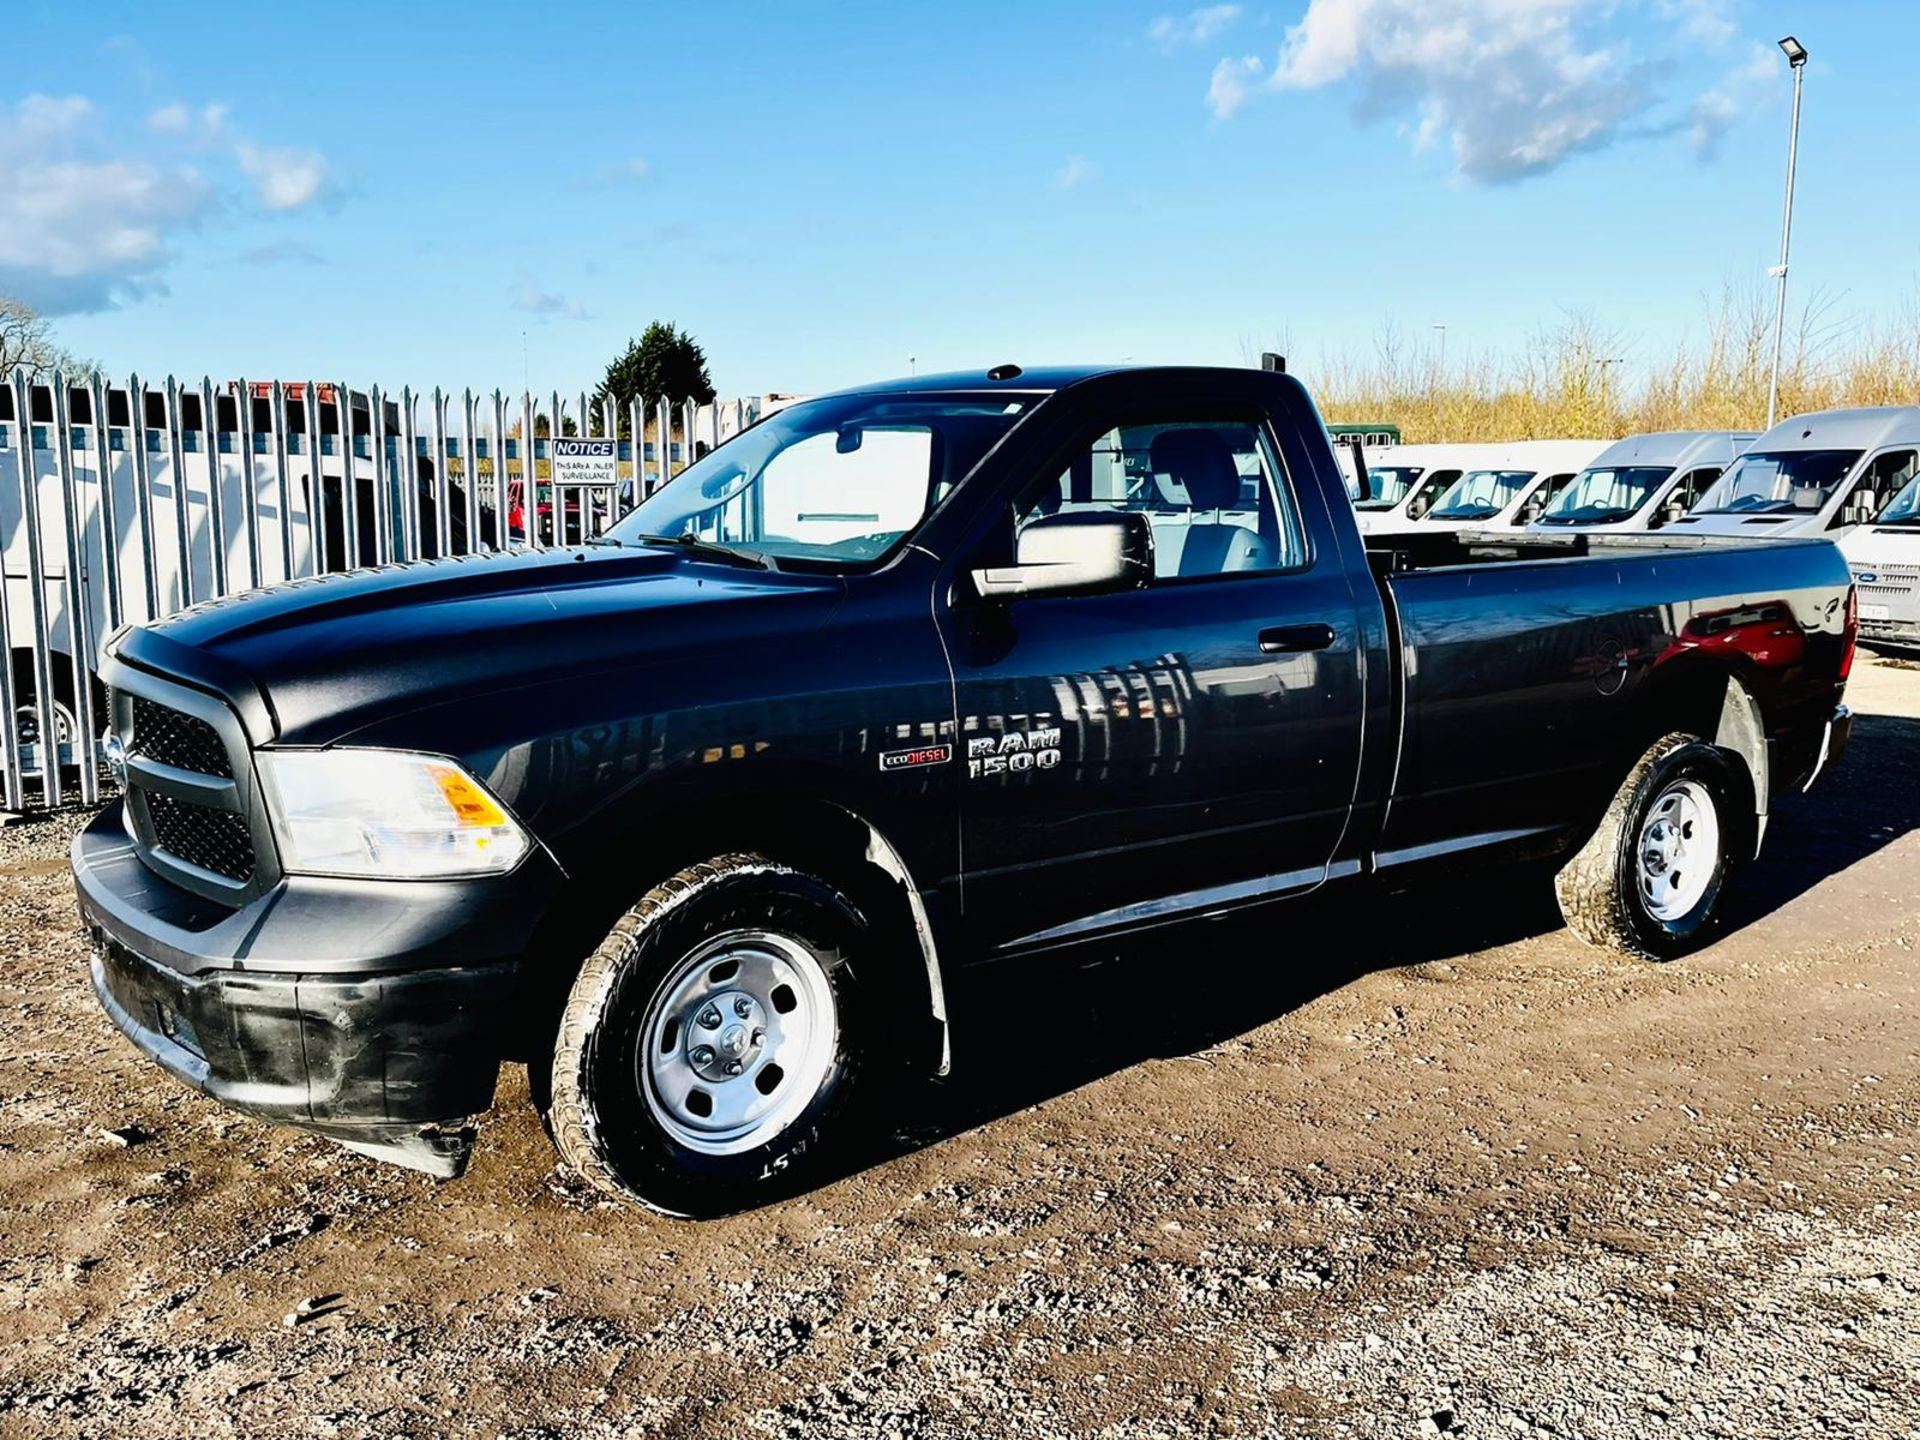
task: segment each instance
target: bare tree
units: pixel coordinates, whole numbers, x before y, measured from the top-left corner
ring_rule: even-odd
[[[5,295],[0,295],[0,380],[9,377],[15,368],[24,368],[30,381],[37,382],[48,378],[57,368],[75,369],[75,360],[51,342],[48,322],[26,305]]]

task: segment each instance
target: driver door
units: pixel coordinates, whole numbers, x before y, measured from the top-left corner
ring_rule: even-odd
[[[1122,511],[1144,516],[1153,536],[1154,577],[1144,588],[990,601],[958,594],[942,618],[954,671],[962,774],[963,912],[974,943],[984,951],[1033,948],[1307,888],[1321,880],[1350,813],[1358,769],[1364,704],[1359,613],[1324,512],[1318,492],[1290,484],[1265,414],[1198,414],[1144,403],[1093,422],[1058,464],[1049,463],[1017,492],[1005,521],[1009,545],[1019,527],[1042,517]]]

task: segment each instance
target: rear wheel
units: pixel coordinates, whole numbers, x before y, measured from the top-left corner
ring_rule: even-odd
[[[1672,734],[1658,741],[1633,766],[1588,843],[1558,872],[1556,887],[1563,916],[1574,933],[1590,944],[1653,960],[1671,959],[1706,942],[1720,923],[1723,897],[1734,866],[1747,796],[1723,752],[1692,735]]]
[[[624,916],[585,964],[571,989],[556,1039],[547,1112],[548,1128],[563,1158],[600,1189],[665,1213],[704,1217],[758,1204],[817,1176],[837,1146],[858,1133],[874,1073],[884,1063],[870,988],[855,971],[873,939],[855,904],[828,883],[756,855],[734,854],[690,866],[654,889]]]

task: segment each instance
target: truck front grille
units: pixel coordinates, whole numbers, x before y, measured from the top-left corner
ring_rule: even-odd
[[[138,695],[132,695],[132,750],[152,760],[192,772],[231,780],[234,774],[231,759],[218,732],[206,721]]]
[[[255,798],[245,736],[235,718],[204,695],[180,689],[181,702],[169,704],[175,685],[141,676],[138,689],[115,689],[111,695],[113,720],[127,751],[126,803],[135,846],[145,864],[180,885],[220,903],[240,903],[255,885],[261,866],[256,841]]]
[[[256,859],[248,820],[244,816],[205,807],[164,795],[149,793],[145,800],[158,848],[180,861],[243,883],[252,877]]]

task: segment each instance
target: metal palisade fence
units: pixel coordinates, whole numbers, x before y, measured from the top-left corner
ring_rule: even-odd
[[[0,807],[10,811],[98,801],[106,708],[97,676],[100,645],[123,625],[150,622],[198,602],[285,581],[379,564],[575,543],[606,528],[688,460],[759,418],[762,400],[707,405],[598,401],[589,396],[357,389],[336,382],[112,382],[102,376],[34,378],[19,370],[0,378],[0,542],[5,546],[0,616],[10,653],[0,671]],[[550,435],[614,438],[618,462],[612,484],[552,487]]]

